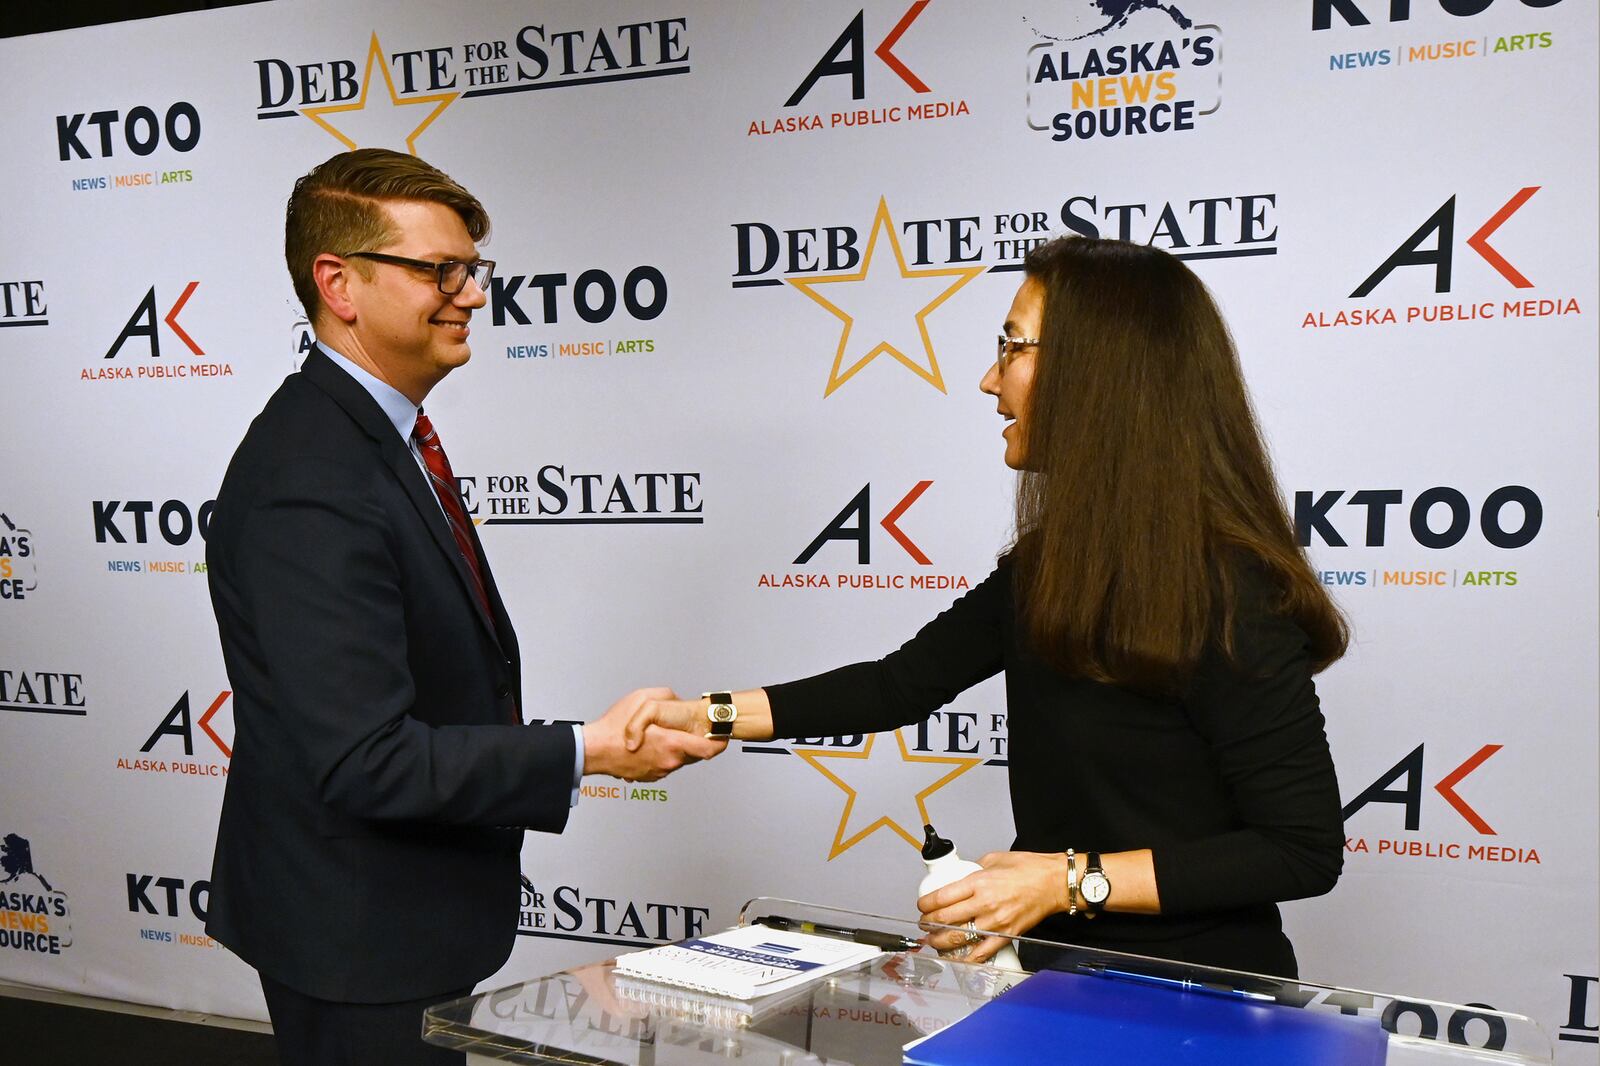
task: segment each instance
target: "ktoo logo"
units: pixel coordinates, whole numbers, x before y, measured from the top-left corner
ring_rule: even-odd
[[[163,914],[170,917],[183,917],[186,902],[188,913],[202,921],[206,920],[210,886],[209,880],[197,880],[189,884],[182,878],[144,874],[126,873],[128,908],[131,913]],[[154,889],[154,900],[151,894]]]
[[[98,148],[98,157],[111,157],[115,152],[113,132],[120,132],[119,140],[137,156],[149,156],[161,146],[164,132],[166,143],[177,152],[189,152],[197,146],[201,131],[200,117],[194,105],[180,100],[166,109],[163,117],[149,106],[133,106],[124,117],[117,109],[56,116],[59,160],[91,159],[91,148]],[[90,135],[85,125],[94,128],[98,136]],[[89,135],[88,144],[82,139]]]
[[[571,283],[569,298],[572,310],[586,323],[596,324],[608,321],[616,313],[619,303],[628,315],[637,321],[649,321],[658,317],[667,306],[668,290],[666,278],[660,268],[642,264],[630,270],[620,281],[604,269],[589,269],[579,273]],[[537,307],[544,324],[557,324],[560,320],[561,302],[557,295],[570,284],[568,273],[560,272],[492,278],[488,295],[492,321],[495,326],[504,326],[508,319],[520,325],[533,324],[528,312],[518,297]]]
[[[794,560],[795,565],[807,564],[829,541],[848,541],[857,544],[857,563],[864,565],[871,563],[870,483],[867,483]],[[908,555],[920,565],[931,565],[931,559],[895,524],[932,484],[930,479],[917,483],[878,523]]]
[[[1405,503],[1407,494],[1401,489],[1362,489],[1346,495],[1347,490],[1297,491],[1294,493],[1294,520],[1299,545],[1309,548],[1314,534],[1323,544],[1334,547],[1348,547],[1349,524],[1343,532],[1335,523],[1334,509],[1343,499],[1346,508],[1363,508],[1366,516],[1358,539],[1368,547],[1384,546],[1390,534],[1389,510]],[[1543,509],[1541,498],[1527,486],[1511,485],[1492,490],[1476,510],[1477,525],[1485,541],[1497,548],[1520,549],[1533,541],[1542,527]],[[1429,549],[1445,549],[1462,542],[1473,525],[1474,509],[1467,496],[1459,489],[1440,485],[1417,493],[1411,501],[1406,528],[1416,543]]]
[[[207,500],[194,510],[180,500],[167,500],[158,504],[152,500],[106,501],[93,501],[93,515],[95,538],[98,543],[127,543],[130,531],[134,543],[150,543],[150,515],[156,514],[155,527],[166,542],[175,546],[188,543],[197,532],[202,541],[208,536],[210,520],[216,501]],[[131,521],[131,527],[119,525],[119,517]]]
[[[1371,20],[1366,10],[1386,12],[1387,21],[1391,23],[1409,21],[1412,15],[1412,0],[1311,0],[1313,31],[1329,30],[1332,25],[1332,15],[1336,12],[1347,26],[1370,26]],[[1444,12],[1455,17],[1469,17],[1479,15],[1491,7],[1495,0],[1432,0],[1431,4],[1424,0],[1424,6],[1436,5]],[[1524,8],[1550,8],[1562,0],[1519,0]]]

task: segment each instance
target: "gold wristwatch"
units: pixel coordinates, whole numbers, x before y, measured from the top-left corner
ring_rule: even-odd
[[[709,738],[730,739],[738,713],[731,693],[727,691],[702,693],[702,698],[708,699],[707,718],[710,727],[705,735]]]

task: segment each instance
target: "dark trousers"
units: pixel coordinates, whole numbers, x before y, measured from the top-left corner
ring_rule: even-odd
[[[464,1066],[464,1053],[422,1042],[423,1010],[430,1005],[470,995],[470,988],[429,996],[419,1000],[380,1004],[354,1004],[315,999],[260,975],[261,981],[282,1066]]]

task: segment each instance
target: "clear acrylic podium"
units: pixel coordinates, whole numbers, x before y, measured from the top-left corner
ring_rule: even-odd
[[[941,957],[928,947],[884,954],[756,1010],[754,1017],[734,1019],[676,1005],[646,1005],[620,995],[609,960],[434,1006],[425,1013],[424,1040],[468,1052],[470,1063],[585,1064],[589,1066],[703,1066],[735,1060],[754,1066],[900,1065],[905,1045],[960,1021],[1027,976],[1008,970]],[[1238,1009],[1230,998],[1277,1009],[1327,1012],[1376,1020],[1387,1035],[1387,1066],[1552,1063],[1552,1044],[1543,1030],[1528,1017],[1483,1008],[1189,965],[1044,941],[1030,941],[1056,952],[1050,968],[1087,975],[1137,980],[1178,997],[1211,996],[1218,1010]],[[853,929],[865,928],[915,939],[924,934],[914,920],[762,896],[747,903],[738,918],[741,926],[769,914]]]

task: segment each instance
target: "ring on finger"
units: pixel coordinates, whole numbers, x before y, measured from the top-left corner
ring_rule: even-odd
[[[964,925],[965,933],[965,941],[968,945],[976,943],[982,939],[982,935],[977,931],[975,919],[967,921]]]

